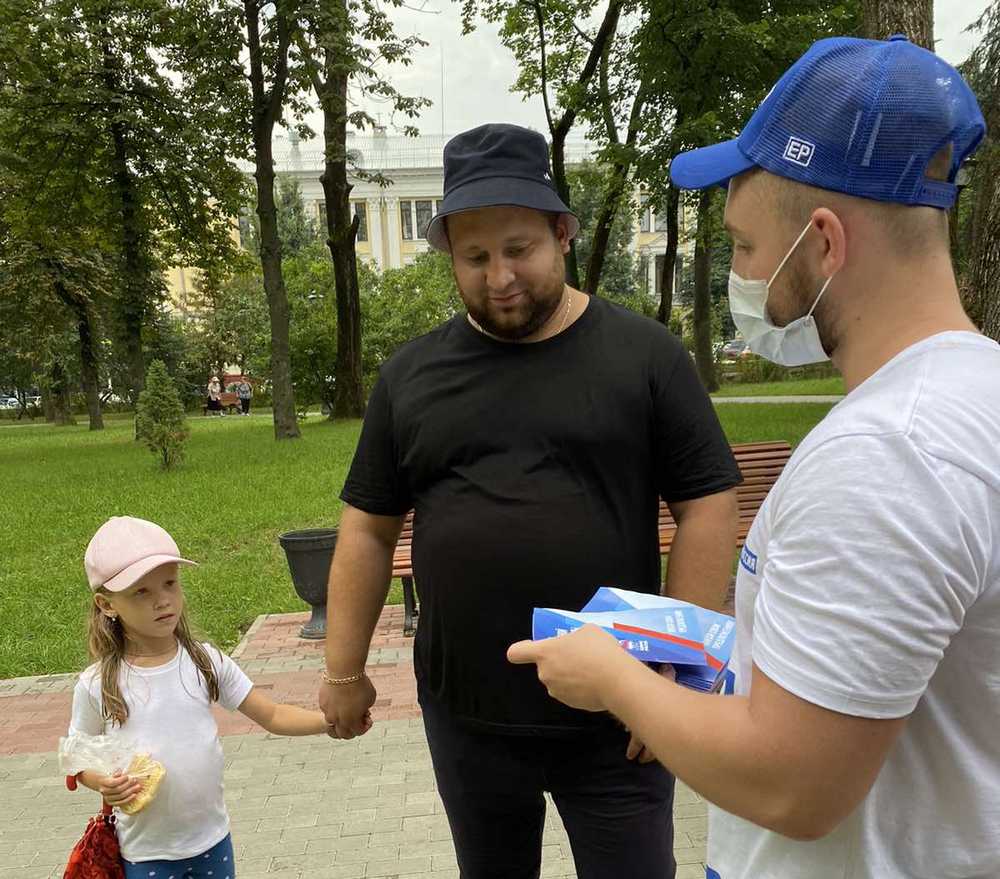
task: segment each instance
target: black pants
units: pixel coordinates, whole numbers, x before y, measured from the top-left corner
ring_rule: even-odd
[[[248,414],[250,410],[251,398],[240,398],[240,402],[242,409],[242,414]]]
[[[560,738],[500,735],[476,731],[456,721],[446,710],[426,699],[420,700],[439,791],[449,819],[462,879],[538,879],[540,872],[545,803],[543,792],[549,790],[567,830],[579,879],[674,879],[676,867],[673,855],[673,776],[657,763],[642,765],[625,759],[628,737],[625,730]]]

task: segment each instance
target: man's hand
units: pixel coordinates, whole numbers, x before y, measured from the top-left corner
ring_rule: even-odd
[[[350,684],[334,684],[322,683],[319,693],[319,705],[329,725],[329,733],[331,737],[348,740],[366,733],[371,729],[373,722],[370,711],[376,700],[376,689],[366,674],[361,680]]]
[[[655,755],[648,749],[642,741],[632,733],[626,754],[628,760],[634,760],[638,757],[640,764],[646,764],[652,762],[656,759]],[[663,677],[671,681],[676,681],[676,672],[673,666],[667,662],[661,665],[658,673]]]
[[[393,553],[406,517],[372,515],[346,504],[341,518],[337,546],[329,573],[325,654],[326,667],[335,679],[350,676],[356,671],[365,667],[373,634],[385,601],[392,573]],[[375,702],[377,692],[367,676],[352,684],[322,684],[319,695],[319,705],[330,727],[331,737],[349,739],[364,734],[373,726],[370,711]]]
[[[510,646],[507,659],[514,664],[537,664],[539,679],[552,697],[572,707],[593,712],[607,711],[605,696],[608,685],[616,680],[617,670],[637,660],[632,659],[622,648],[613,636],[590,624],[568,635],[541,641],[523,641]]]

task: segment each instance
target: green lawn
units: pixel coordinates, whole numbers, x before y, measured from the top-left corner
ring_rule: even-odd
[[[278,534],[289,529],[334,525],[341,514],[338,496],[357,438],[359,423],[333,425],[314,417],[304,424],[302,442],[274,443],[270,418],[193,419],[185,466],[167,474],[156,469],[152,454],[132,440],[132,422],[115,420],[102,432],[89,433],[84,424],[76,427],[25,426],[0,428],[0,470],[4,474],[5,496],[0,512],[0,619],[0,678],[76,669],[85,662],[83,619],[89,596],[82,566],[84,547],[97,527],[110,515],[128,514],[154,520],[169,530],[186,556],[202,564],[183,573],[193,618],[207,636],[224,648],[231,648],[258,614],[306,609],[293,589]]]
[[[843,395],[845,391],[842,377],[837,376],[828,378],[816,379],[800,379],[761,383],[737,383],[723,385],[714,396],[765,396],[828,395]]]
[[[306,609],[296,595],[276,536],[289,529],[334,525],[339,520],[341,504],[337,497],[355,446],[360,422],[332,424],[314,417],[304,424],[302,441],[274,443],[270,418],[192,419],[187,462],[177,472],[159,472],[150,453],[133,441],[131,422],[116,419],[102,432],[89,433],[85,423],[60,429],[45,425],[0,426],[0,469],[5,483],[0,515],[0,678],[75,670],[85,666],[84,621],[89,594],[82,567],[83,550],[94,531],[108,516],[127,514],[152,519],[170,530],[184,554],[202,564],[183,573],[193,620],[206,635],[225,649],[232,648],[258,614]],[[782,439],[797,443],[830,407],[822,404],[776,405],[729,404],[716,407],[731,442]],[[389,599],[399,601],[397,589]]]
[[[788,441],[794,448],[812,428],[829,412],[833,404],[825,403],[778,404],[747,404],[722,402],[715,407],[721,423],[730,442],[734,444],[778,440]]]

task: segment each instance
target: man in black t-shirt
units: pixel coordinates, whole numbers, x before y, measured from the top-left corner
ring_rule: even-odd
[[[508,644],[530,635],[534,606],[579,609],[602,584],[653,593],[659,591],[658,502],[664,497],[678,523],[665,589],[669,595],[711,607],[722,603],[735,546],[737,466],[687,353],[664,326],[565,285],[564,256],[579,224],[552,188],[546,143],[541,135],[510,125],[486,125],[458,136],[445,147],[445,198],[426,235],[432,245],[451,254],[456,281],[467,312],[402,347],[384,366],[370,399],[358,449],[341,497],[346,503],[330,578],[327,676],[319,700],[338,737],[349,738],[368,732],[376,692],[363,671],[372,633],[388,589],[393,551],[407,510],[415,509],[412,565],[422,604],[414,661],[429,744],[463,879],[527,879],[539,876],[545,791],[550,791],[569,834],[580,879],[672,877],[672,777],[609,717],[571,710],[549,698],[532,671],[506,662]]]

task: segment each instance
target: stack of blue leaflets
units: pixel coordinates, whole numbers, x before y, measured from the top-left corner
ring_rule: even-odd
[[[735,636],[735,622],[732,617],[679,600],[603,586],[580,612],[541,608],[535,609],[533,616],[533,639],[538,640],[560,636],[587,624],[593,624],[614,635],[629,653],[644,662],[673,664],[677,682],[692,689],[706,692],[731,691],[732,675],[728,668]]]

